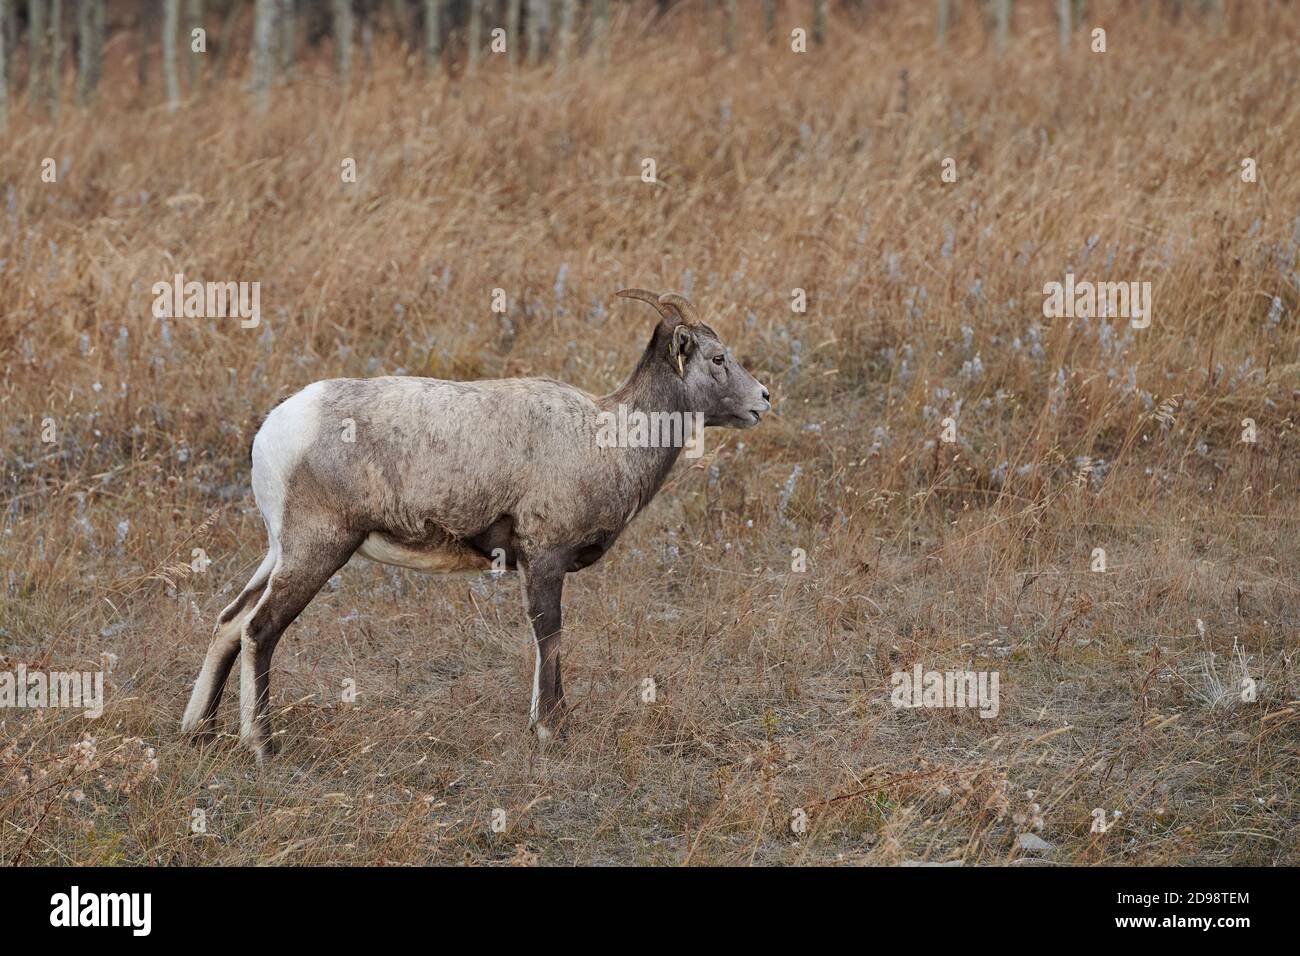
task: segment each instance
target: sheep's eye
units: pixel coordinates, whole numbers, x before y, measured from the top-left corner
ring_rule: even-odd
[[[715,365],[721,366],[725,364],[725,357],[722,355],[715,355],[712,360]]]

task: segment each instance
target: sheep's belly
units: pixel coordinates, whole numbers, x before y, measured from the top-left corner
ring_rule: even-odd
[[[381,533],[370,533],[356,553],[371,560],[382,563],[421,571],[439,573],[469,570],[482,570],[490,567],[491,563],[486,557],[463,545],[454,542],[440,543],[435,545],[417,546],[402,544]]]

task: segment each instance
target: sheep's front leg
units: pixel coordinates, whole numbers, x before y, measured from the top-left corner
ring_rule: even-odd
[[[562,732],[567,711],[564,701],[560,671],[561,617],[561,603],[565,565],[558,560],[530,561],[525,574],[525,592],[528,614],[532,625],[536,649],[530,719],[530,726],[542,741]]]

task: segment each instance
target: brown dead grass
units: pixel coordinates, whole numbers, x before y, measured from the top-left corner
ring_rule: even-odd
[[[904,6],[865,29],[834,28],[826,49],[800,57],[750,38],[727,60],[689,10],[648,38],[629,20],[616,36],[612,64],[426,81],[390,52],[344,101],[321,60],[307,60],[259,119],[235,79],[216,82],[171,115],[133,88],[134,65],[110,61],[102,103],[49,124],[16,115],[0,150],[0,398],[4,444],[0,665],[70,670],[111,660],[105,717],[92,723],[63,711],[0,711],[0,863],[781,863],[1016,862],[1018,833],[1040,834],[1058,864],[1297,863],[1297,630],[1300,626],[1296,431],[1300,232],[1294,61],[1298,12],[1269,4],[1217,31],[1189,19],[1175,28],[1096,4],[1111,50],[1059,58],[1050,24],[1030,10],[1002,59],[964,22],[943,56],[931,49],[930,8]],[[215,615],[257,564],[264,537],[248,486],[247,447],[262,413],[313,379],[398,372],[456,378],[545,373],[602,392],[628,372],[650,329],[646,309],[610,299],[624,285],[686,290],[775,395],[775,415],[754,432],[714,432],[704,460],[680,463],[669,485],[604,562],[568,582],[565,684],[577,709],[570,740],[540,755],[524,730],[532,664],[514,580],[425,577],[358,562],[323,592],[281,643],[272,686],[283,753],[260,773],[229,737],[200,752],[176,728]],[[1071,268],[1083,279],[1153,282],[1152,328],[1041,318],[1042,286]],[[889,675],[916,664],[1000,671],[1001,714],[892,709]],[[179,270],[189,278],[262,282],[263,325],[152,318],[150,286]],[[1208,652],[1223,674],[1235,640],[1245,649],[1259,700],[1209,706]],[[957,445],[935,445],[943,416],[959,419]],[[1094,808],[1121,814],[1106,834],[1089,832]],[[644,156],[657,158],[660,185],[639,181]],[[44,156],[59,160],[59,183],[40,183]],[[213,559],[205,574],[187,571],[192,547]],[[342,158],[356,158],[360,182],[340,183]],[[509,294],[507,317],[489,311],[494,287]],[[1245,156],[1259,161],[1260,182],[1240,182]],[[790,312],[793,288],[808,289],[808,313]],[[1108,573],[1088,572],[1095,547],[1107,549]],[[958,183],[940,183],[943,157],[956,158]],[[1258,443],[1238,441],[1244,417],[1257,421]],[[807,550],[808,572],[791,573],[791,549]],[[340,701],[346,679],[358,684],[358,706]],[[189,830],[194,809],[207,813],[206,835]]]

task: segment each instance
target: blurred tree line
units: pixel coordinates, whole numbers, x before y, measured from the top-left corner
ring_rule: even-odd
[[[578,55],[604,55],[611,24],[621,17],[651,24],[690,9],[714,22],[717,44],[734,53],[742,19],[755,21],[770,42],[794,23],[802,26],[813,45],[825,42],[832,14],[861,29],[886,12],[934,5],[937,42],[942,46],[958,16],[977,16],[1000,50],[1007,42],[1016,8],[1045,3],[1056,23],[1063,49],[1087,23],[1089,0],[828,0],[0,0],[0,127],[23,92],[30,110],[54,116],[67,97],[86,105],[100,85],[106,48],[117,58],[134,57],[139,91],[156,91],[174,110],[183,98],[200,90],[209,72],[221,77],[234,68],[249,69],[250,85],[260,105],[265,105],[277,80],[291,73],[300,56],[328,46],[339,80],[346,84],[373,64],[376,36],[400,37],[409,57],[430,70],[472,71],[489,53],[503,54],[512,65],[563,64]],[[1223,0],[1134,0],[1147,15],[1153,8],[1172,20],[1186,14],[1223,18]],[[74,79],[69,90],[63,82],[69,73]]]

